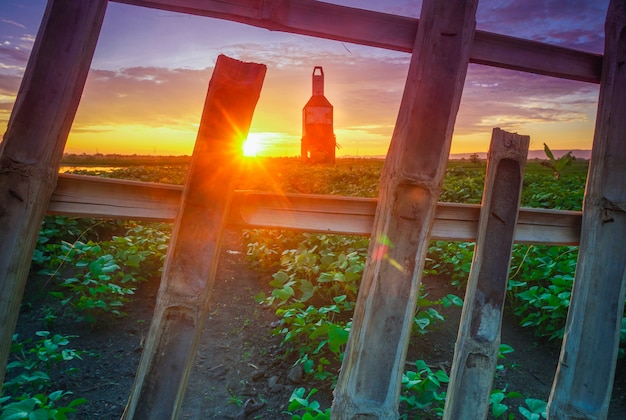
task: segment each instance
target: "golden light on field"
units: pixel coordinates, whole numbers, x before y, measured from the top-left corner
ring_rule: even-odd
[[[109,154],[119,153],[124,154],[157,155],[188,155],[192,153],[197,132],[197,127],[152,127],[144,125],[118,124],[116,125],[109,125],[73,127],[69,135],[65,151],[67,153],[83,153],[92,154],[96,153]]]

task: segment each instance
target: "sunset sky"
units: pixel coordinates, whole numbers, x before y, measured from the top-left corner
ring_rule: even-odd
[[[334,107],[334,129],[339,146],[338,155],[364,156],[383,155],[387,152],[396,118],[410,58],[409,54],[265,30],[231,22],[131,6],[110,2],[84,92],[66,148],[67,153],[191,154],[208,84],[217,56],[223,54],[242,60],[263,63],[269,68],[251,127],[251,137],[260,143],[259,155],[295,156],[300,154],[302,108],[311,95],[311,76],[314,66],[323,66],[325,77],[325,95]],[[569,81],[470,64],[453,138],[452,153],[486,152],[493,126],[531,136],[531,149],[542,149],[545,142],[553,149],[591,149],[598,95],[598,85]],[[477,29],[546,42],[596,53],[603,52],[603,29],[608,0],[479,0]],[[0,5],[0,131],[4,132],[46,4],[46,0],[1,0]],[[419,18],[422,0],[334,0],[333,3]]]

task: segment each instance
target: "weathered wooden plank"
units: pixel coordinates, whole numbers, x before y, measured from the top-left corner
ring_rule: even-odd
[[[626,253],[623,248],[626,235],[626,121],[623,114],[626,107],[626,42],[626,0],[610,0],[605,30],[605,60],[602,78],[593,147],[584,202],[580,248],[571,300],[558,367],[549,402],[550,419],[606,419],[611,396],[621,330],[626,290]]]
[[[502,319],[514,234],[521,196],[523,177],[530,137],[505,132],[496,128],[493,132],[488,159],[486,177],[478,229],[478,236],[468,281],[447,394],[443,418],[448,420],[463,419],[487,419],[490,397],[499,351]]]
[[[474,33],[477,0],[424,0],[421,16],[398,118],[382,173],[378,205],[366,264],[360,286],[351,329],[332,405],[333,417],[341,419],[390,419],[398,417],[399,390],[409,341],[432,224],[449,154],[454,124],[458,110],[469,60],[469,52]]]
[[[310,0],[206,0],[201,2],[194,0],[112,0],[117,2],[171,11],[230,20],[275,31],[289,32],[411,53],[418,26],[418,19],[354,8]],[[481,31],[476,31],[470,54],[470,62],[492,66],[580,81],[599,83],[603,56],[523,39]]]
[[[54,190],[60,161],[69,131],[76,112],[90,65],[107,4],[106,0],[86,2],[79,0],[50,0],[47,6],[0,149],[0,385],[3,381],[6,363],[35,244],[50,196]]]
[[[322,195],[284,194],[246,191],[235,191],[231,205],[228,224],[251,228],[267,228],[296,229],[310,232],[331,233],[370,236],[377,203],[377,199]],[[155,221],[173,221],[180,205],[182,186],[112,179],[79,175],[61,174],[56,189],[51,198],[48,209],[48,213],[80,217],[112,218]],[[557,245],[577,245],[579,240],[581,217],[581,211],[571,211],[522,208],[518,217],[515,241],[519,243],[527,243]],[[439,202],[430,238],[457,241],[475,241],[480,209],[479,205],[449,203]]]
[[[113,179],[101,177],[65,174],[59,174],[57,186],[50,199],[48,213],[53,214],[81,217],[90,217],[112,219],[126,219],[164,221],[173,221],[179,208],[183,189],[183,186]]]
[[[123,416],[124,419],[177,419],[196,349],[207,313],[209,300],[214,281],[222,232],[226,220],[241,157],[241,145],[247,135],[266,71],[265,65],[242,62],[219,55],[210,83],[191,163],[184,187],[180,208],[177,214],[166,259],[155,311],[130,398]]]

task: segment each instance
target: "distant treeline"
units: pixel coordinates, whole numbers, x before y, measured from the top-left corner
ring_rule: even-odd
[[[172,156],[139,155],[135,154],[131,155],[113,154],[101,154],[64,154],[61,163],[62,165],[79,166],[138,166],[161,165],[173,165],[188,164],[191,160],[191,156],[186,155]]]

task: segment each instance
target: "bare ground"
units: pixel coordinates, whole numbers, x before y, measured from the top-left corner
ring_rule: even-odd
[[[252,297],[260,291],[268,292],[268,276],[249,270],[244,259],[245,251],[237,230],[226,232],[209,314],[207,318],[189,382],[180,419],[274,419],[291,418],[285,413],[289,397],[296,387],[319,388],[315,398],[325,407],[330,406],[333,392],[322,384],[304,380],[299,384],[287,378],[293,361],[284,359],[279,345],[280,340],[269,333],[272,324],[276,319],[272,311],[256,303]],[[80,370],[72,377],[59,373],[55,376],[58,388],[68,389],[90,401],[77,412],[78,419],[119,419],[123,411],[134,377],[152,315],[159,279],[155,278],[140,286],[125,318],[111,319],[93,326],[77,324],[69,319],[60,319],[51,327],[55,333],[74,335],[70,347],[92,352],[74,363]],[[538,342],[531,332],[518,327],[513,316],[505,314],[501,341],[510,345],[516,350],[503,361],[504,369],[498,376],[496,388],[522,392],[524,396],[547,400],[558,359],[559,343]],[[453,308],[444,312],[448,319],[434,333],[412,339],[407,362],[424,358],[434,369],[443,368],[449,373],[461,309]],[[34,275],[29,281],[16,331],[22,339],[34,335],[35,331],[42,329],[40,308],[45,297],[45,279]],[[622,359],[618,363],[609,419],[626,419],[626,363]],[[424,279],[428,292],[434,297],[452,292],[463,293],[452,289],[442,279]],[[518,418],[522,418],[516,410],[512,410]]]

